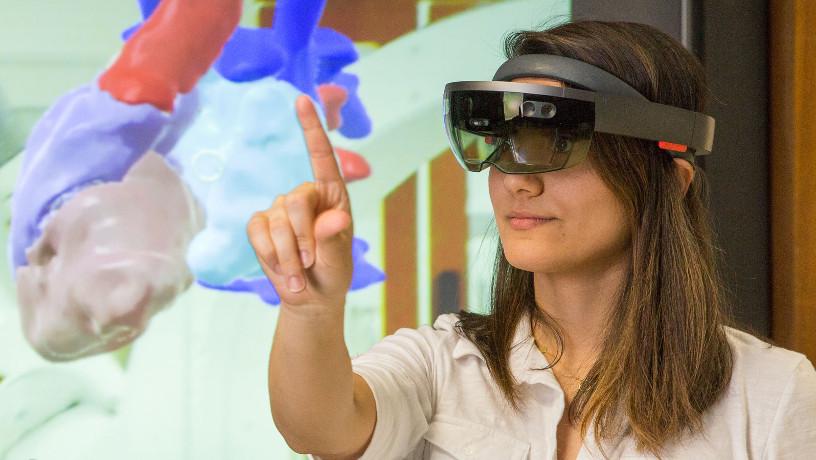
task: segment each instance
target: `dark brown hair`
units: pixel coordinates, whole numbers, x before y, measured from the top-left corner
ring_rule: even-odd
[[[631,262],[608,323],[602,349],[567,411],[572,422],[579,423],[584,436],[593,421],[597,443],[629,432],[639,449],[659,456],[664,445],[701,429],[703,413],[719,399],[731,377],[732,357],[723,326],[730,323],[724,287],[717,269],[718,255],[706,208],[707,194],[703,172],[695,167],[695,178],[685,194],[671,156],[658,148],[655,142],[595,133],[588,161],[627,209],[631,230]],[[582,60],[614,74],[654,102],[703,112],[707,94],[704,72],[698,60],[671,37],[647,25],[619,22],[586,21],[563,24],[544,31],[521,31],[509,35],[504,46],[508,57],[529,54],[556,54]],[[523,400],[508,363],[511,342],[519,320],[528,313],[534,323],[549,329],[563,350],[563,342],[556,321],[536,306],[532,274],[509,265],[500,243],[496,255],[489,314],[459,312],[458,330],[474,342],[486,359],[487,367],[511,406],[518,410]]]

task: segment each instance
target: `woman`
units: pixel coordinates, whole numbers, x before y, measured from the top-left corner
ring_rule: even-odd
[[[642,130],[637,123],[617,123],[614,116],[597,108],[591,147],[582,124],[547,124],[557,113],[581,111],[546,95],[537,100],[529,122],[498,142],[494,131],[462,130],[451,120],[464,109],[472,115],[486,99],[450,97],[446,111],[454,153],[467,169],[489,168],[489,190],[501,243],[497,251],[491,308],[487,316],[464,312],[440,316],[432,327],[399,330],[351,362],[343,338],[343,308],[352,268],[350,203],[329,144],[310,103],[302,98],[297,107],[317,179],[278,198],[270,209],[254,215],[247,232],[267,275],[281,294],[282,304],[270,358],[269,390],[274,423],[294,450],[332,458],[513,458],[802,458],[816,451],[816,372],[805,356],[772,346],[727,326],[723,288],[715,267],[715,250],[704,204],[704,179],[685,150],[710,151],[710,142],[692,133],[686,146],[648,135],[637,138],[611,134]],[[679,44],[653,27],[629,23],[582,22],[562,25],[544,32],[518,32],[507,39],[508,63],[551,58],[575,67],[574,77],[546,78],[539,70],[497,72],[532,94],[567,94],[578,80],[611,74],[652,102],[683,109],[696,126],[704,126],[705,85],[700,63]],[[466,153],[462,139],[473,133],[498,153],[494,156]],[[541,153],[520,134],[529,127],[537,136],[553,163],[544,167]],[[552,160],[586,142],[586,155]],[[465,118],[468,123],[484,127],[502,119]],[[646,115],[656,106],[640,101]],[[619,118],[638,118],[620,108]],[[645,126],[663,122],[639,117]],[[601,132],[599,125],[618,126]]]

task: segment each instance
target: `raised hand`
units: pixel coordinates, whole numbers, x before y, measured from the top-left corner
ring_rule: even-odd
[[[282,308],[297,307],[307,313],[319,313],[327,308],[342,308],[350,284],[353,270],[352,255],[353,228],[349,196],[327,136],[321,125],[314,106],[307,96],[300,96],[296,102],[296,110],[303,132],[315,181],[303,183],[285,195],[278,196],[269,209],[255,213],[247,224],[247,234],[261,266],[280,296]]]

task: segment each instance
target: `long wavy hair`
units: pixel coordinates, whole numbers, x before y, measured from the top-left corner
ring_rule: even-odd
[[[604,134],[594,134],[588,160],[627,210],[631,231],[631,261],[614,306],[598,357],[567,409],[571,423],[579,424],[583,437],[593,422],[597,444],[627,434],[633,437],[637,448],[659,456],[662,448],[679,437],[701,431],[703,413],[717,401],[726,388],[731,377],[732,357],[723,326],[732,324],[725,289],[717,268],[719,252],[715,245],[707,209],[707,194],[704,173],[695,166],[695,178],[685,194],[671,156],[658,148],[655,142]],[[505,51],[507,57],[537,53],[561,55],[590,63],[622,79],[652,101],[702,112],[708,95],[703,68],[696,58],[671,37],[647,25],[619,22],[584,21],[564,24],[545,31],[517,31],[506,38]],[[484,356],[489,371],[511,406],[518,411],[524,401],[508,364],[510,346],[518,321],[528,314],[535,325],[546,327],[559,342],[558,358],[563,352],[563,339],[555,320],[537,307],[534,295],[533,274],[510,265],[500,243],[496,255],[489,313],[459,312],[458,331],[474,342]]]

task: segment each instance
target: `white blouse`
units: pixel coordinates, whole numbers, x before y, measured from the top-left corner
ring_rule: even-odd
[[[483,459],[488,460],[556,459],[556,427],[564,411],[564,394],[551,370],[536,370],[547,366],[547,360],[534,344],[528,316],[517,326],[510,358],[511,371],[521,384],[526,406],[519,415],[509,409],[488,371],[482,355],[471,341],[458,335],[453,327],[457,319],[453,313],[438,316],[433,326],[399,330],[352,360],[353,371],[368,381],[376,401],[377,422],[371,441],[361,460],[422,459]],[[703,432],[666,447],[664,459],[816,459],[816,370],[804,355],[770,345],[748,334],[728,328],[727,337],[734,353],[734,366],[730,384],[721,399],[705,413]],[[609,458],[654,458],[636,450],[632,438],[626,437],[614,443],[604,443],[604,449]],[[591,428],[577,459],[604,458],[596,446]]]

